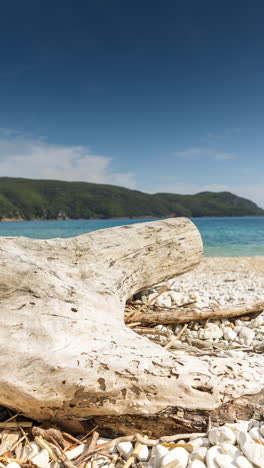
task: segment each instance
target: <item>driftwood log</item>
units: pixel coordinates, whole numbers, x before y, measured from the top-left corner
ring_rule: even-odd
[[[107,229],[69,239],[35,240],[23,238],[2,238],[0,244],[0,404],[40,421],[47,420],[66,424],[87,421],[118,433],[148,432],[158,436],[182,431],[205,430],[209,416],[218,421],[262,415],[264,366],[262,355],[237,360],[208,356],[195,357],[171,352],[135,333],[124,325],[124,308],[126,299],[142,289],[189,270],[199,263],[202,255],[202,241],[198,231],[190,220],[179,218]]]

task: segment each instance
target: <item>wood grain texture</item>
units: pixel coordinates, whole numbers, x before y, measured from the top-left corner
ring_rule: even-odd
[[[263,390],[264,368],[262,355],[238,360],[215,357],[199,357],[169,352],[145,338],[136,334],[124,325],[124,306],[127,299],[140,290],[192,269],[200,262],[202,254],[202,241],[198,231],[190,220],[179,218],[107,229],[69,239],[35,240],[23,238],[1,238],[0,243],[0,403],[39,421],[48,420],[72,423],[98,417],[108,421],[113,417],[134,418],[134,429],[140,429],[142,420],[157,421],[163,421],[171,415],[167,429],[168,433],[174,432],[183,414],[181,426],[187,425],[190,431],[202,427],[211,412],[246,395],[257,395]],[[199,424],[195,418],[190,414],[199,414]]]

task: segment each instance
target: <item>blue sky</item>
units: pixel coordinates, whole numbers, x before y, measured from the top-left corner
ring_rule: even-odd
[[[217,2],[208,1],[148,0],[57,0],[41,2],[29,0],[10,0],[1,4],[0,11],[0,175],[86,181],[115,184],[150,192],[167,191],[177,193],[194,193],[205,190],[228,190],[251,199],[264,207],[264,137],[264,1],[224,0]]]

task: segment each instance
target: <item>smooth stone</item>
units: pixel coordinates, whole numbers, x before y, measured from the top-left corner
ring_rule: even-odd
[[[192,445],[193,448],[208,447],[209,447],[210,444],[208,438],[206,437],[196,437],[198,438],[190,439],[189,444]]]
[[[206,463],[208,468],[219,468],[219,466],[216,462],[215,460],[217,456],[222,454],[222,450],[221,447],[217,446],[212,446],[207,450],[206,457]]]
[[[236,320],[235,321],[235,325],[238,326],[243,326],[243,324],[244,322],[238,319]]]
[[[153,447],[151,453],[150,464],[153,465],[154,468],[160,468],[162,458],[167,455],[169,451],[168,448],[165,447],[160,444],[157,444],[159,445]]]
[[[180,293],[174,291],[170,291],[169,293],[172,303],[179,306],[183,304],[184,304],[184,295]]]
[[[64,453],[66,454],[68,459],[71,460],[83,453],[85,446],[85,444],[81,444],[71,450],[68,450]]]
[[[226,442],[221,445],[224,454],[226,454],[234,458],[242,454],[238,448],[234,445],[227,442]]]
[[[245,457],[243,455],[236,457],[236,461],[235,459],[238,468],[254,468],[253,464]]]
[[[245,345],[250,345],[252,342],[255,336],[255,332],[251,329],[247,327],[243,326],[242,326],[240,331],[239,334],[239,338],[243,341]]]
[[[109,458],[108,458],[104,456],[99,456],[99,458],[98,456],[96,460],[97,466],[97,467],[104,468],[109,467]]]
[[[228,327],[224,327],[223,331],[224,335],[224,339],[230,341],[232,341],[236,339],[237,338],[237,334],[232,328]]]
[[[49,460],[49,454],[47,450],[46,449],[42,449],[40,452],[31,459],[32,462],[37,465],[41,468],[49,468],[50,465]]]
[[[149,450],[147,445],[143,445],[140,450],[136,457],[138,460],[138,461],[142,462],[146,462],[148,460],[149,456]]]
[[[174,462],[175,462],[175,467],[180,468],[186,468],[188,463],[189,458],[189,454],[187,450],[182,447],[176,447],[163,457],[161,463],[161,467],[166,467],[169,463]]]
[[[253,427],[253,428],[249,430],[249,434],[254,441],[261,440],[263,441],[264,440],[259,428],[257,427]]]
[[[5,468],[20,468],[20,465],[16,462],[11,462],[5,466],[7,467]]]
[[[22,450],[21,452],[20,459],[25,460],[26,458],[27,460],[29,456],[32,451],[29,445],[25,445]],[[31,442],[31,445],[35,443],[33,442]],[[40,451],[40,448],[39,449]]]
[[[208,436],[209,442],[213,445],[221,445],[226,442],[227,442],[234,445],[236,441],[236,437],[233,431],[229,428],[225,426],[221,426],[223,427],[217,427],[212,429],[208,432]]]
[[[237,468],[237,466],[235,462],[235,460],[232,456],[225,454],[221,454],[216,456],[215,460],[219,468]]]
[[[202,461],[204,461],[206,456],[207,451],[207,447],[200,447],[194,450],[193,450],[189,457],[189,462],[197,460]]]
[[[161,325],[157,325],[153,328],[153,332],[154,330],[165,332],[169,331],[168,330],[168,328],[164,325],[159,324]],[[154,332],[152,333],[155,334]]]
[[[222,319],[222,324],[225,325],[225,326],[230,324],[230,321],[227,319]]]
[[[213,323],[208,323],[205,327],[200,329],[198,332],[199,339],[207,340],[218,338],[222,338],[223,336],[223,332],[220,327],[219,327]]]
[[[238,437],[237,435],[238,442],[242,451],[246,458],[247,458],[254,464],[259,468],[263,468],[264,464],[264,445],[259,444],[255,443],[251,437],[247,433],[243,432],[239,432]]]
[[[153,302],[151,303],[154,304],[157,302],[154,300],[158,293],[156,292],[153,293],[149,294],[148,297],[148,301],[149,301]]]
[[[206,466],[202,461],[198,460],[195,460],[191,462],[188,466],[188,468],[206,468]]]
[[[264,325],[264,316],[260,315],[254,319],[249,323],[248,327],[251,328],[257,328],[263,325]]]
[[[155,302],[155,305],[162,307],[171,307],[171,298],[169,294],[167,293],[162,293],[157,299]]]
[[[31,442],[31,444],[30,444],[32,448],[32,449],[29,454],[28,457],[28,459],[31,459],[40,452],[41,448],[39,446],[36,442]]]
[[[128,459],[131,454],[132,454],[133,450],[134,450],[133,445],[131,442],[119,442],[116,447],[120,454],[121,455],[126,459]]]
[[[104,444],[112,441],[114,439],[108,438],[104,438],[100,437],[97,442],[97,445]],[[112,447],[109,449],[107,449],[107,452],[111,454],[111,453],[116,452],[116,447]],[[103,446],[102,449],[103,450],[104,450]]]

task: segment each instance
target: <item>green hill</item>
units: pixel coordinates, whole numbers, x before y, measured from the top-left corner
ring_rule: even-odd
[[[211,192],[202,192],[195,195],[181,195],[165,193],[149,194],[116,186],[78,182],[70,182],[50,180],[37,180],[3,177],[0,180],[0,219],[11,218],[27,220],[66,219],[76,219],[130,217],[157,217],[180,216],[192,217],[213,216],[264,216],[264,210],[258,207],[255,203],[228,192],[215,193]]]

